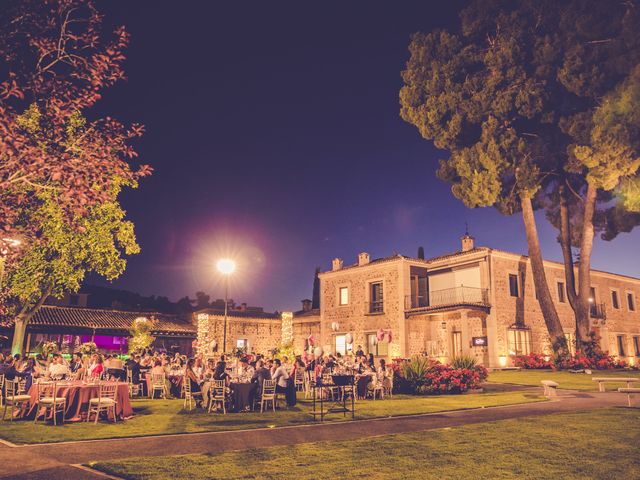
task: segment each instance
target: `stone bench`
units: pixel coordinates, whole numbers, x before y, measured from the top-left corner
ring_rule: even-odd
[[[631,388],[631,384],[640,382],[640,378],[626,377],[593,377],[592,380],[598,382],[599,392],[605,392],[605,383],[609,382],[610,383],[627,383],[627,388]]]
[[[631,407],[631,395],[634,394],[640,394],[640,388],[620,388],[619,387],[618,392],[627,394],[628,403],[628,407]]]
[[[544,396],[549,397],[558,395],[557,394],[557,389],[559,385],[557,382],[550,380],[542,380],[541,382],[544,388]]]

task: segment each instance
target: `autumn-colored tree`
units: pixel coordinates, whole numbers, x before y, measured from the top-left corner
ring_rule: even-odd
[[[581,204],[582,212],[579,276],[580,280],[579,305],[588,305],[590,259],[593,237],[593,217],[599,188],[604,199],[607,191],[633,184],[626,181],[638,173],[632,161],[627,161],[605,188],[596,171],[590,148],[612,155],[613,151],[603,142],[597,148],[594,127],[599,123],[595,116],[603,99],[622,83],[637,64],[640,53],[638,31],[639,8],[636,1],[613,4],[591,0],[560,2],[549,0],[490,0],[474,2],[460,14],[461,28],[455,33],[439,30],[426,34],[414,34],[410,46],[410,58],[403,74],[404,86],[400,91],[401,117],[417,127],[424,138],[434,141],[435,145],[450,152],[450,157],[440,162],[439,177],[451,183],[453,193],[469,207],[495,206],[504,214],[522,213],[536,292],[554,350],[563,354],[566,339],[547,284],[533,210],[545,206],[553,210],[551,199],[562,197],[569,203]],[[618,209],[619,225],[628,227],[632,217]],[[573,276],[573,263],[570,258],[567,270],[567,277]],[[577,307],[576,316],[578,325],[585,322]],[[600,166],[608,164],[602,154]]]
[[[133,167],[130,162],[136,155],[129,141],[141,135],[144,129],[139,124],[128,127],[110,117],[87,120],[91,116],[89,110],[100,99],[102,90],[125,78],[122,64],[129,37],[122,26],[107,36],[102,30],[102,18],[91,0],[12,0],[4,3],[0,23],[0,238],[20,238],[28,242],[36,241],[38,225],[27,225],[20,219],[23,211],[39,201],[38,193],[46,190],[54,193],[66,220],[73,222],[87,213],[89,206],[109,200],[113,183],[133,181],[151,172],[148,166]]]

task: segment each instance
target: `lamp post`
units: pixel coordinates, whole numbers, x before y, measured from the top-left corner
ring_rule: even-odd
[[[217,261],[217,269],[220,273],[224,275],[225,279],[225,299],[224,312],[223,335],[223,354],[226,354],[227,327],[228,309],[228,296],[229,276],[235,271],[236,267],[235,260],[224,258]]]

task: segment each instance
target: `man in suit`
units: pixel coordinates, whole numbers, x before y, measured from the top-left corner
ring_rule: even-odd
[[[271,375],[270,370],[264,366],[264,362],[261,360],[256,361],[256,367],[253,375],[251,381],[253,383],[257,383],[258,386],[256,391],[256,395],[261,396],[262,387],[264,380],[271,380]]]
[[[78,352],[77,352],[73,354],[73,356],[72,361],[69,366],[70,371],[75,374],[79,369],[83,367],[82,360],[82,353]]]

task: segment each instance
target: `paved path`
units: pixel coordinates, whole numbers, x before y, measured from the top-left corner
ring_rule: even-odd
[[[433,429],[524,417],[589,410],[624,405],[625,399],[618,393],[606,393],[562,391],[555,401],[419,415],[335,423],[329,423],[245,431],[211,432],[162,436],[31,445],[13,447],[0,444],[0,479],[45,479],[49,480],[102,479],[107,477],[75,468],[70,465],[87,463],[91,461],[119,459],[135,456],[218,453],[224,451],[260,448],[265,446],[286,445],[318,441],[335,441],[359,439],[365,436],[376,436]]]

